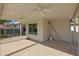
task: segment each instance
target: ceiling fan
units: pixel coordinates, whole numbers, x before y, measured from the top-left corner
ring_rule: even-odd
[[[40,14],[42,16],[46,15],[50,12],[52,11],[49,9],[50,5],[44,5],[40,3],[38,3],[37,5],[36,3],[36,8],[34,9],[35,13],[37,10]]]

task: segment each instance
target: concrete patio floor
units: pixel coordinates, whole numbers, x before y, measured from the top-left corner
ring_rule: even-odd
[[[9,43],[14,41],[21,40],[27,38],[26,36],[15,36],[13,37],[5,38],[1,38],[0,41],[0,46],[2,44]]]
[[[37,42],[28,41],[30,40],[26,40],[22,39],[24,40],[20,40],[13,42],[0,45],[0,55],[7,55],[14,52],[24,48],[28,48],[27,47],[32,45],[36,43]]]
[[[70,50],[67,48],[71,46],[66,46],[70,44],[65,45],[66,43],[63,44],[63,42],[58,42],[58,41],[47,41],[42,43],[39,43],[40,42],[32,41],[32,40],[25,39],[25,36],[22,37],[19,37],[19,38],[18,37],[13,37],[12,39],[14,39],[15,41],[11,41],[10,39],[12,38],[10,38],[2,41],[3,43],[2,44],[0,44],[0,54],[1,56],[5,56],[6,55],[6,56],[73,56],[73,54],[70,54],[70,53],[65,52],[66,48],[69,52]],[[64,46],[63,48],[62,46]],[[72,45],[71,47],[73,47]],[[62,51],[61,49],[63,49]],[[6,42],[4,43],[4,42]],[[14,38],[15,38],[15,39]],[[17,40],[18,39],[18,40]],[[8,40],[8,41],[7,40]],[[10,41],[9,41],[10,40]],[[57,42],[58,42],[58,43]],[[58,48],[57,47],[58,47]],[[64,49],[65,49],[65,50]],[[64,50],[64,51],[63,51]],[[71,51],[72,52],[72,51]],[[74,52],[73,53],[74,53]],[[76,53],[76,52],[75,53]]]
[[[24,50],[14,54],[11,56],[73,56],[69,54],[55,49],[53,48],[48,47],[40,44],[36,44],[38,45],[35,45]]]

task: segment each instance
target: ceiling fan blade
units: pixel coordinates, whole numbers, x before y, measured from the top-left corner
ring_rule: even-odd
[[[41,16],[44,16],[44,12],[42,11],[40,11]]]
[[[51,12],[51,10],[44,9],[43,11],[46,12]]]
[[[46,13],[46,15],[52,10],[46,9],[51,5],[44,5],[40,3],[37,3],[35,9],[34,8],[35,13],[36,11],[40,13],[40,15],[44,16]]]

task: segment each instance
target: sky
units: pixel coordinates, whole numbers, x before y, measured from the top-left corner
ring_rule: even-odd
[[[10,20],[12,21],[8,22],[8,24],[14,24],[18,23],[14,20]]]

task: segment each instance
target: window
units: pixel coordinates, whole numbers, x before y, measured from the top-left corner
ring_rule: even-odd
[[[37,35],[37,24],[36,23],[34,24],[29,24],[29,34]]]

